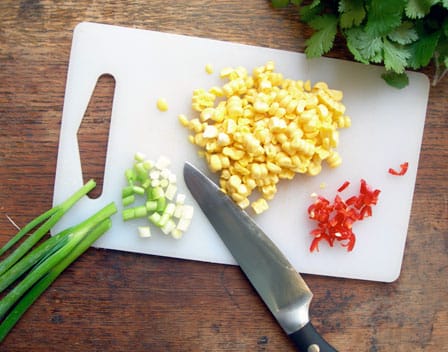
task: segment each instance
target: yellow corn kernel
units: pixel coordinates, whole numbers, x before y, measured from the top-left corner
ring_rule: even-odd
[[[260,179],[262,176],[262,171],[260,165],[261,164],[256,163],[252,163],[250,167],[251,175],[254,179]]]
[[[266,164],[266,166],[269,171],[269,172],[277,174],[281,172],[282,170],[282,168],[277,164],[270,161],[269,160]]]
[[[211,138],[215,138],[218,136],[219,132],[216,126],[214,125],[207,125],[203,131],[203,137],[206,138],[210,139]]]
[[[214,113],[211,119],[216,122],[221,122],[225,119],[226,115],[226,108],[224,104],[218,104],[218,106],[214,109]]]
[[[217,97],[220,97],[224,95],[222,88],[215,86],[214,86],[209,89],[209,93],[210,93]]]
[[[236,202],[238,203],[243,201],[247,198],[241,195],[238,192],[234,191],[236,192],[230,193],[230,197]]]
[[[294,178],[295,174],[295,172],[291,170],[287,169],[283,169],[279,174],[279,178],[285,179],[289,179],[292,180]]]
[[[189,121],[185,114],[179,114],[178,117],[179,122],[183,125],[181,126],[188,127],[189,125]]]
[[[296,113],[300,114],[301,113],[305,110],[305,108],[307,105],[307,101],[303,99],[301,100],[299,100],[296,108]]]
[[[333,131],[332,132],[330,138],[330,143],[331,147],[337,147],[339,143],[339,132],[335,130]]]
[[[269,111],[270,108],[268,103],[264,101],[258,100],[254,103],[253,107],[255,111],[256,112],[260,113],[264,113],[268,111]]]
[[[314,85],[313,90],[319,89],[328,90],[328,87],[327,83],[323,82],[318,82]]]
[[[220,157],[216,154],[212,154],[210,157],[209,166],[212,172],[216,172],[221,170],[222,169],[222,165]]]
[[[208,107],[201,111],[200,116],[201,121],[205,122],[213,118],[215,111],[215,109],[211,107]]]
[[[227,113],[230,118],[237,118],[242,116],[244,111],[241,103],[241,99],[237,96],[233,96],[228,100],[226,110],[227,108]]]
[[[217,136],[217,145],[221,147],[230,145],[231,144],[231,140],[228,134],[227,134],[223,132],[219,132]]]
[[[216,143],[215,140],[210,141],[206,142],[205,147],[206,152],[209,153],[214,153],[218,152],[218,148]]]
[[[315,176],[321,172],[322,168],[321,163],[315,162],[311,163],[310,164],[308,167],[308,174],[312,176]]]
[[[306,99],[306,103],[305,108],[309,110],[310,109],[317,107],[319,100],[316,96],[317,95],[308,95]]]
[[[168,104],[166,100],[167,99],[161,98],[159,98],[156,103],[157,107],[160,111],[167,111],[168,109]]]
[[[208,74],[212,74],[214,71],[213,66],[210,64],[206,64],[205,69],[206,73]]]
[[[332,151],[329,156],[326,160],[327,164],[332,168],[334,168],[338,166],[342,163],[342,160],[340,156],[336,151]]]
[[[198,118],[195,118],[189,121],[189,128],[193,131],[197,133],[199,133],[203,131],[203,126]]]
[[[242,182],[240,177],[237,175],[231,175],[229,179],[229,185],[234,188],[232,189],[237,189],[241,183]]]
[[[227,67],[223,69],[220,72],[220,77],[223,78],[227,77],[233,72],[233,68]]]
[[[292,148],[305,155],[313,155],[315,151],[315,149],[314,145],[310,142],[305,140],[298,136],[295,136],[297,137],[293,139],[291,143]]]
[[[259,140],[249,133],[247,133],[243,135],[243,137],[242,141],[243,145],[248,152],[249,153],[254,155],[258,155],[263,154],[264,150],[260,144]]]
[[[308,80],[304,82],[304,90],[309,91],[311,91],[311,84],[310,80]]]
[[[245,184],[240,184],[237,189],[237,193],[245,197],[247,197],[250,193],[249,189],[248,188]]]
[[[242,209],[246,209],[250,204],[250,202],[248,198],[246,198],[236,204]]]
[[[261,187],[261,191],[264,197],[269,200],[273,199],[277,191],[275,184],[271,184]]]
[[[221,175],[221,179],[228,180],[230,179],[231,175],[230,171],[226,168],[222,170]]]
[[[250,191],[254,190],[257,186],[255,180],[246,176],[245,175],[244,182],[246,186],[247,186]]]
[[[321,118],[326,119],[329,115],[329,111],[326,105],[322,104],[319,104],[317,107],[317,109],[318,113]]]
[[[254,211],[257,215],[260,214],[265,211],[269,208],[268,204],[264,198],[259,198],[251,204],[251,206]]]
[[[223,150],[223,154],[229,157],[230,159],[235,160],[239,160],[244,156],[245,152],[241,150],[230,147],[224,147]]]
[[[320,147],[316,147],[315,151],[318,157],[323,160],[329,157],[330,153],[330,151],[329,150],[319,146]]]
[[[220,156],[222,168],[226,169],[229,168],[230,164],[230,159],[226,156],[222,154],[220,154]]]
[[[287,126],[285,121],[280,118],[273,116],[269,121],[269,127],[272,132],[275,133],[281,132],[286,129]]]
[[[331,97],[333,100],[337,101],[341,101],[343,98],[343,92],[339,90],[331,89],[327,89],[328,93]]]
[[[237,124],[236,124],[235,120],[231,119],[227,119],[223,121],[222,130],[226,133],[230,135],[235,133],[237,128]]]
[[[197,133],[194,137],[194,144],[201,147],[205,147],[207,142],[204,138],[202,134],[203,133]]]
[[[223,192],[227,194],[227,180],[226,180],[221,177],[219,180],[219,184],[220,188]]]
[[[250,175],[250,172],[241,162],[245,160],[243,159],[240,160],[234,164],[233,169],[234,172],[242,176]],[[246,162],[244,162],[244,164],[249,164]]]

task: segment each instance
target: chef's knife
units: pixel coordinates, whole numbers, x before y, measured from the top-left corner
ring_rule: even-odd
[[[309,307],[312,297],[312,293],[305,282],[280,251],[248,214],[242,210],[211,180],[191,164],[187,162],[184,167],[184,178],[187,186],[204,213],[219,235],[239,265],[280,325],[301,352],[328,352],[337,351],[325,341],[314,328],[309,318]]]

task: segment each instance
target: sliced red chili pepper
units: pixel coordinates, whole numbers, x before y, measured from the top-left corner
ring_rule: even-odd
[[[350,182],[349,181],[345,181],[337,190],[337,192],[341,192],[347,188],[350,184]]]
[[[409,163],[407,162],[403,162],[405,163],[400,164],[400,170],[398,171],[392,168],[389,168],[388,172],[392,175],[398,176],[402,176],[405,175],[408,169]]]
[[[351,197],[344,201],[337,193],[332,203],[324,197],[318,196],[316,200],[308,209],[309,218],[318,222],[318,226],[310,234],[314,237],[310,247],[310,251],[319,251],[318,245],[321,240],[325,240],[332,248],[336,240],[349,251],[353,250],[356,241],[356,237],[352,230],[353,224],[358,221],[372,215],[372,206],[376,204],[381,190],[372,190],[365,180],[361,179],[360,183],[359,194]],[[340,192],[348,187],[349,183],[347,180],[337,191]]]

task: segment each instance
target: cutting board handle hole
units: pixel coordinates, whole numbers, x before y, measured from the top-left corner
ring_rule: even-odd
[[[83,179],[84,183],[90,179],[94,179],[98,185],[91,191],[88,196],[93,199],[99,198],[102,194],[108,141],[112,109],[115,87],[115,78],[109,74],[103,74],[98,79],[79,128],[77,134]]]

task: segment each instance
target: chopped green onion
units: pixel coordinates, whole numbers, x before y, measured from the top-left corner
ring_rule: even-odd
[[[165,210],[167,205],[167,201],[165,197],[162,197],[157,199],[157,204],[156,211],[160,213],[163,213]]]
[[[148,218],[153,224],[159,227],[160,227],[159,223],[160,225],[161,215],[159,213],[155,212],[151,214]]]
[[[125,198],[129,196],[134,195],[134,187],[132,186],[127,186],[122,189],[122,198]]]
[[[138,229],[139,236],[143,238],[150,237],[151,235],[151,231],[149,226],[139,226]]]
[[[122,211],[122,217],[124,221],[127,221],[143,217],[147,217],[150,222],[161,229],[163,233],[170,234],[175,238],[180,238],[187,229],[193,215],[191,206],[184,207],[185,199],[185,195],[181,194],[177,194],[177,178],[168,168],[170,161],[167,157],[162,156],[155,162],[145,159],[144,153],[136,153],[134,157],[134,162],[133,167],[125,171],[125,176],[128,184],[122,189],[122,203],[124,207]],[[128,207],[137,200],[137,196],[141,196],[145,197],[145,206]],[[151,237],[147,233],[146,227],[138,227],[139,237]],[[184,217],[184,210],[186,213]]]
[[[130,205],[135,202],[135,195],[133,194],[128,196],[127,196],[123,198],[122,197],[122,202],[123,206],[127,206]]]
[[[158,203],[158,201],[152,200],[145,202],[145,205],[148,212],[153,212],[157,211]],[[124,212],[126,210],[125,208]]]

